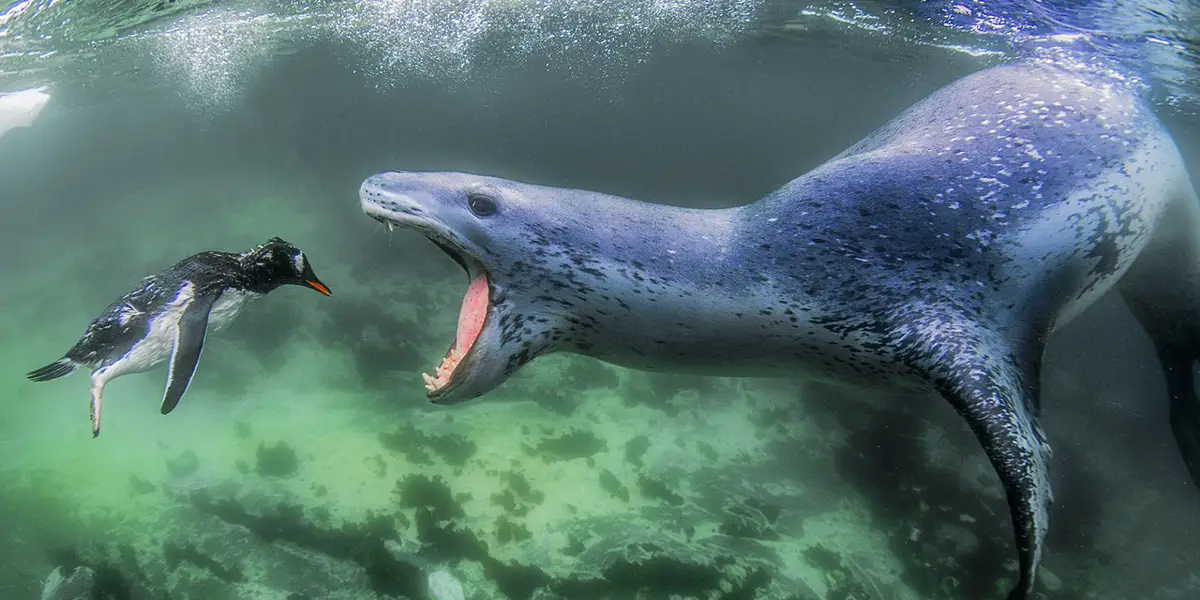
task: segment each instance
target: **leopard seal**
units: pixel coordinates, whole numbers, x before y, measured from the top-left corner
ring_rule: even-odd
[[[390,226],[417,229],[458,261],[470,278],[455,340],[435,375],[424,376],[430,401],[449,405],[483,395],[536,357],[557,351],[574,352],[635,369],[725,375],[802,375],[863,385],[936,391],[965,419],[985,451],[1006,492],[1019,558],[1019,575],[1008,600],[1031,599],[1049,521],[1051,449],[1040,423],[1039,372],[1047,337],[1111,289],[1117,289],[1154,342],[1167,378],[1173,435],[1193,478],[1200,480],[1200,403],[1192,389],[1192,364],[1200,354],[1200,204],[1171,135],[1142,98],[1117,82],[1047,64],[1019,63],[983,69],[939,89],[840,154],[753,202],[722,209],[693,209],[653,204],[590,191],[542,186],[465,173],[388,171],[366,178],[358,195],[365,214]]]

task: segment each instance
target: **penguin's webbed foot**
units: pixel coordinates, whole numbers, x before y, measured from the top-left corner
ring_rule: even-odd
[[[102,400],[103,383],[93,383],[91,390],[91,398],[89,414],[93,439],[99,436],[100,429],[101,404]]]

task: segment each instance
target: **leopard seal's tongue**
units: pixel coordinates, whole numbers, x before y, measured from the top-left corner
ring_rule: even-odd
[[[488,281],[485,274],[481,274],[472,279],[460,308],[454,344],[444,358],[433,376],[425,373],[423,377],[427,391],[434,393],[448,385],[451,376],[480,335],[486,319],[489,303]]]

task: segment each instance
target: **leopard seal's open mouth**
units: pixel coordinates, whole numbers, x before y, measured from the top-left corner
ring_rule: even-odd
[[[468,277],[469,283],[460,307],[455,337],[432,375],[427,372],[422,375],[428,398],[435,403],[448,403],[453,392],[469,379],[473,369],[482,362],[478,348],[486,334],[492,309],[493,290],[488,270],[471,245],[437,217],[421,207],[412,196],[395,193],[372,183],[379,183],[377,177],[365,181],[360,191],[364,212],[391,230],[398,227],[416,230],[432,242],[463,268]]]

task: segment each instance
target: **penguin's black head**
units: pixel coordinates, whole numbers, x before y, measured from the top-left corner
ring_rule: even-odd
[[[294,245],[278,237],[273,237],[266,242],[241,255],[251,286],[267,292],[283,285],[300,285],[309,287],[327,296],[331,295],[331,291],[315,274],[305,254]]]

